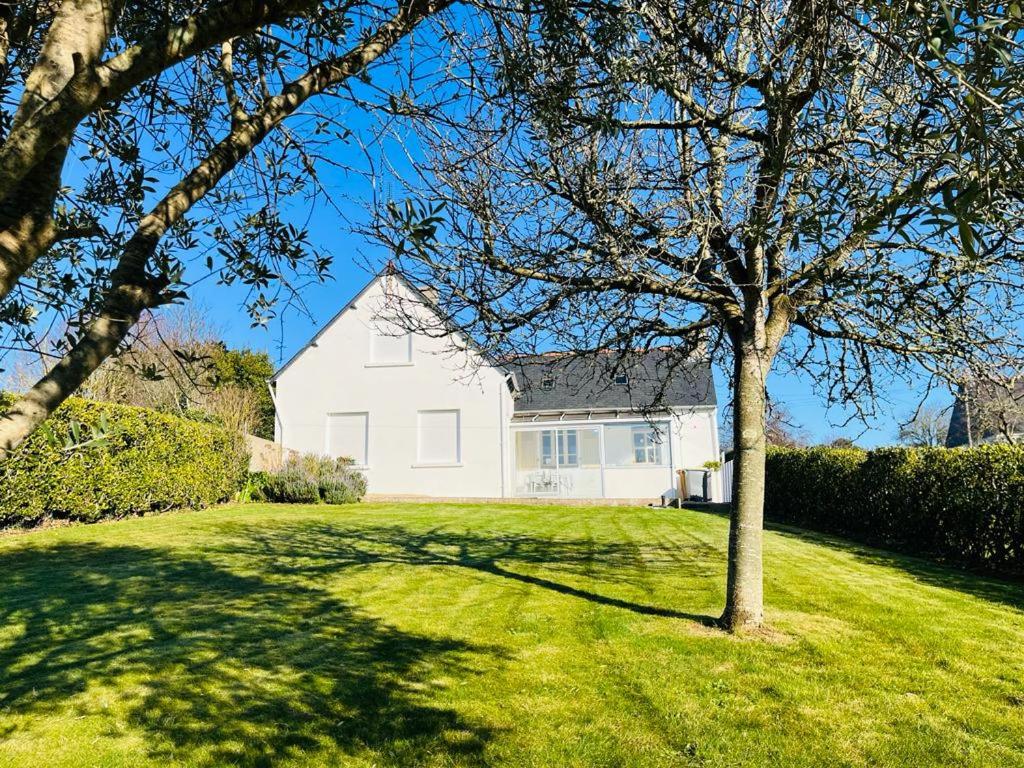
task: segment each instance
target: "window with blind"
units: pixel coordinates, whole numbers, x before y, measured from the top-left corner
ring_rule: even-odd
[[[332,413],[327,415],[327,443],[326,448],[328,455],[335,458],[340,457],[347,457],[352,459],[357,466],[368,466],[368,413],[364,412],[355,413]]]
[[[408,364],[412,362],[412,335],[408,333],[401,333],[397,327],[383,324],[371,327],[371,342],[370,359],[371,363],[381,365],[393,365]]]
[[[460,460],[460,414],[458,410],[431,410],[418,412],[418,449],[417,454],[418,462],[422,464],[458,464]]]

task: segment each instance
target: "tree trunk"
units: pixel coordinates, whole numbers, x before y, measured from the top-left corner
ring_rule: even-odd
[[[97,316],[88,323],[85,332],[57,364],[5,412],[0,414],[0,461],[7,457],[119,347],[144,310],[159,307],[163,290],[168,286],[164,276],[148,276],[149,262],[161,238],[175,223],[286,118],[310,98],[362,71],[425,18],[449,6],[453,0],[414,0],[400,7],[394,16],[341,57],[320,62],[266,103],[249,121],[234,126],[227,136],[143,218],[111,274],[111,283]],[[3,263],[0,258],[0,299],[5,288]]]
[[[57,224],[53,217],[54,204],[61,185],[62,173],[69,145],[65,140],[53,147],[47,155],[19,184],[15,194],[10,198],[0,203],[0,298],[6,297],[25,273],[53,244],[57,236]]]
[[[84,332],[64,357],[27,392],[0,415],[0,460],[7,458],[27,436],[31,434],[59,405],[78,389],[99,366],[117,350],[144,310],[158,306],[160,285],[133,285],[121,284],[109,293],[103,311],[87,325]]]
[[[69,0],[58,5],[35,64],[28,73],[18,108],[12,119],[11,131],[19,128],[41,107],[54,101],[74,76],[76,67],[93,66],[101,57],[122,6],[121,0]],[[18,183],[11,194],[0,201],[0,298],[6,297],[25,273],[53,243],[57,233],[53,212],[54,203],[61,187],[63,169],[73,130],[55,140],[39,161]]]
[[[733,498],[730,522],[727,591],[727,603],[720,623],[731,631],[755,628],[761,624],[763,616],[762,534],[765,491],[766,417],[766,378],[771,362],[770,355],[749,345],[736,345],[734,371],[734,455]]]

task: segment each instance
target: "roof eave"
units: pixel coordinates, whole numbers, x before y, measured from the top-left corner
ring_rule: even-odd
[[[516,409],[513,413],[513,417],[521,415],[528,416],[567,414],[593,414],[626,413],[641,416],[653,413],[672,413],[678,411],[709,410],[717,409],[717,405],[713,403],[702,403],[700,404],[667,404],[652,408],[637,408],[633,406],[617,406],[599,405],[591,407],[565,408]]]

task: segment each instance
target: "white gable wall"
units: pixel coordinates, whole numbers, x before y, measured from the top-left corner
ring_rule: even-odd
[[[501,371],[481,361],[474,351],[452,349],[447,339],[414,336],[407,361],[400,339],[380,338],[387,294],[399,292],[408,299],[412,297],[399,280],[382,276],[375,281],[276,377],[277,441],[294,451],[327,454],[332,439],[339,445],[359,444],[353,432],[363,422],[357,414],[366,414],[366,474],[370,493],[494,497],[510,494],[502,479],[502,468],[507,466],[507,422],[512,410],[512,399]],[[457,436],[450,432],[457,422]]]

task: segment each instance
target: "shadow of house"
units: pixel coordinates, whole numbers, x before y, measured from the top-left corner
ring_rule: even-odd
[[[117,688],[114,705],[132,727],[147,732],[151,756],[198,765],[270,766],[296,752],[323,749],[342,754],[373,750],[400,763],[415,764],[442,750],[453,765],[481,765],[490,730],[433,703],[432,682],[448,673],[472,673],[474,657],[498,651],[401,631],[297,580],[285,581],[235,573],[209,559],[183,556],[174,551],[127,546],[64,543],[52,546],[27,548],[5,554],[0,582],[0,620],[10,631],[0,643],[0,708],[6,715],[29,714],[66,706],[81,716],[100,706],[86,691],[106,685]]]

